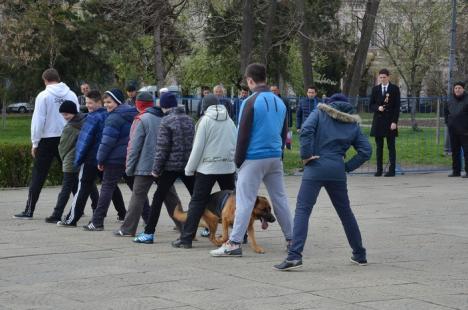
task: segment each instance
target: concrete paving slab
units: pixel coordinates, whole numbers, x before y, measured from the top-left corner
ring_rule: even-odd
[[[369,176],[355,175],[348,178],[350,200],[361,229],[368,255],[369,265],[365,267],[354,266],[348,261],[351,254],[341,224],[325,191],[321,192],[311,218],[308,239],[304,253],[304,267],[301,271],[283,273],[272,270],[272,266],[285,258],[285,242],[278,224],[274,223],[265,232],[256,224],[256,240],[267,251],[263,255],[256,254],[247,246],[243,246],[244,258],[211,258],[208,253],[214,246],[205,238],[199,237],[190,250],[172,248],[170,244],[178,235],[166,213],[162,213],[157,230],[156,243],[151,245],[134,244],[131,238],[115,238],[111,232],[119,227],[115,211],[111,206],[103,232],[85,232],[80,228],[64,229],[44,222],[44,218],[50,214],[60,188],[56,187],[45,188],[41,195],[34,221],[12,220],[11,216],[23,209],[28,189],[0,190],[0,309],[84,309],[308,309],[468,309],[468,202],[468,180],[447,178],[445,174],[407,175],[392,178],[377,178]],[[293,213],[301,177],[285,177],[290,208]],[[190,199],[186,190],[179,183],[175,185],[186,208]],[[129,201],[131,193],[122,186],[125,201]],[[89,219],[88,215],[79,222],[83,226]],[[267,194],[263,186],[260,193]]]

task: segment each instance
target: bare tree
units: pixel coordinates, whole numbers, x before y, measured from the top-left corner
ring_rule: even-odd
[[[446,37],[449,8],[449,3],[445,3],[435,0],[410,0],[404,1],[386,0],[380,12],[377,35],[378,36],[377,45],[384,51],[390,62],[396,69],[407,88],[408,97],[419,97],[422,86],[422,82],[431,67],[441,65],[440,61],[447,53]],[[415,114],[416,110],[417,100],[412,100],[411,113],[411,120],[413,129],[418,130]]]
[[[368,52],[369,46],[374,30],[375,21],[379,5],[381,0],[368,0],[366,6],[366,10],[362,21],[362,25],[360,39],[356,52],[354,55],[353,60],[349,68],[345,78],[343,90],[344,93],[351,97],[357,96],[359,92],[359,88],[364,67]]]
[[[176,54],[183,52],[183,50],[175,48],[177,44],[181,41],[174,32],[175,24],[179,16],[187,4],[188,0],[175,0],[171,1],[159,0],[103,0],[95,2],[100,9],[100,13],[103,17],[108,19],[110,24],[114,25],[114,31],[116,28],[122,33],[127,33],[130,38],[136,33],[152,35],[153,40],[154,58],[154,74],[157,86],[162,87],[168,71],[175,61],[174,59],[170,60],[164,52],[164,47],[172,45],[171,51]]]
[[[297,17],[299,24],[299,28],[298,35],[300,47],[302,63],[302,67],[304,80],[304,89],[313,84],[313,73],[311,55],[310,41],[311,39],[310,27],[309,27],[305,17],[305,0],[296,0]]]
[[[255,30],[254,24],[254,18],[253,1],[249,0],[243,0],[242,11],[242,17],[243,15],[242,24],[241,49],[240,56],[240,75],[243,76],[245,72],[246,66],[250,63],[252,48],[253,50],[253,35]]]
[[[272,35],[274,23],[276,15],[277,7],[277,0],[269,0],[268,2],[269,4],[266,24],[265,25],[263,37],[262,56],[262,60],[265,65],[268,66],[268,55],[272,47]]]

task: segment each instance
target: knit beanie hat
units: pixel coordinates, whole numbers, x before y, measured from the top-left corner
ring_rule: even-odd
[[[344,102],[349,102],[347,97],[344,94],[340,93],[335,93],[337,94],[333,94],[330,98],[329,97],[326,101],[327,104],[330,104],[337,101]]]
[[[203,98],[202,105],[202,110],[203,112],[206,111],[209,106],[221,104],[219,103],[219,99],[216,96],[212,94],[209,94]]]
[[[457,81],[459,82],[454,83],[454,87],[457,86],[462,86],[460,87],[465,88],[465,83],[461,81]]]
[[[136,100],[135,105],[138,111],[141,112],[142,112],[148,108],[152,107],[154,106],[154,102],[153,97],[150,92],[141,92],[136,96]]]
[[[76,103],[73,103],[75,102],[69,100],[65,100],[60,106],[59,108],[59,112],[61,113],[78,114]]]
[[[112,99],[115,102],[119,105],[121,105],[124,101],[124,96],[121,90],[117,88],[113,88],[113,89],[106,91],[105,94],[109,95]]]
[[[335,109],[345,113],[352,114],[353,114],[355,110],[353,106],[349,103],[348,99],[344,94],[338,93],[337,93],[328,98],[327,103],[329,105]]]
[[[173,93],[169,92],[165,93],[163,93],[163,94],[160,98],[160,107],[163,108],[169,109],[170,108],[177,107],[177,101],[176,97]]]

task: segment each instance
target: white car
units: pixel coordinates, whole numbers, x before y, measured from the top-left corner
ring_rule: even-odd
[[[30,104],[26,102],[17,102],[19,103],[14,103],[7,106],[7,112],[11,113],[12,112],[23,113],[32,112],[34,109],[33,105]]]

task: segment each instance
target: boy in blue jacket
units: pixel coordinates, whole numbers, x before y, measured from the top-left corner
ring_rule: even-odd
[[[100,231],[104,229],[103,223],[115,189],[120,179],[124,176],[127,147],[129,136],[130,128],[134,118],[137,114],[137,110],[127,104],[124,104],[124,94],[118,89],[115,88],[109,91],[106,91],[103,97],[104,104],[109,114],[105,122],[101,140],[97,153],[97,166],[100,171],[103,171],[103,177],[100,195],[97,207],[89,224],[84,226],[84,230],[93,231]]]
[[[296,269],[302,267],[302,252],[307,238],[309,219],[319,193],[323,186],[326,190],[339,217],[352,250],[351,262],[360,265],[367,265],[366,250],[363,246],[359,227],[350,206],[348,195],[346,179],[346,173],[355,170],[371,157],[372,150],[367,138],[361,131],[359,124],[360,120],[359,116],[351,114],[354,108],[343,94],[335,94],[329,100],[329,104],[319,104],[318,109],[314,110],[302,126],[300,138],[301,152],[301,157],[305,166],[300,189],[298,194],[294,220],[292,243],[288,249],[287,259],[272,268],[282,271]],[[352,145],[358,153],[347,161],[343,160],[347,151]]]
[[[87,116],[78,138],[76,147],[74,165],[79,171],[79,184],[77,192],[73,199],[70,211],[64,220],[58,222],[56,226],[63,227],[76,227],[77,223],[83,214],[88,198],[91,196],[93,212],[96,207],[99,196],[95,183],[96,179],[100,174],[97,168],[96,154],[100,143],[105,120],[108,114],[105,108],[102,107],[102,101],[100,92],[96,90],[92,90],[86,96],[86,107],[89,112]],[[123,219],[126,211],[122,195],[118,186],[113,195],[113,202],[119,217]]]

